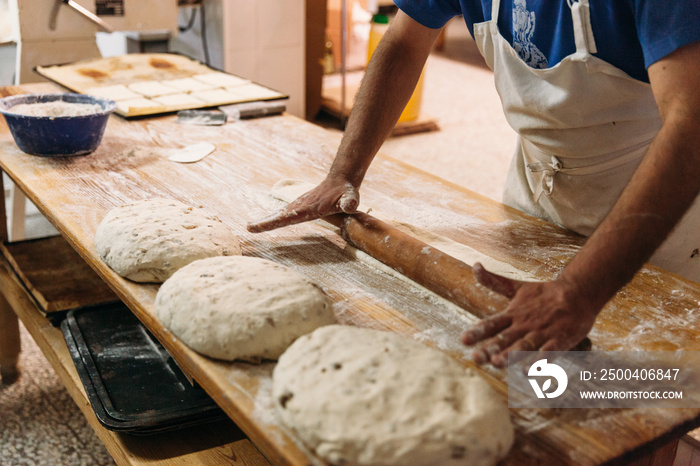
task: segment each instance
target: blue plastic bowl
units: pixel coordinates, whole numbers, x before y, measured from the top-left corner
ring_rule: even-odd
[[[61,94],[29,94],[12,96],[0,99],[0,112],[4,117],[18,147],[24,152],[37,156],[56,157],[86,155],[96,150],[100,143],[110,114],[116,110],[116,104],[113,100],[78,94],[65,93]],[[72,103],[91,104],[99,104],[102,110],[93,114],[82,116],[31,116],[14,113],[11,109],[17,105],[50,102],[59,100]]]

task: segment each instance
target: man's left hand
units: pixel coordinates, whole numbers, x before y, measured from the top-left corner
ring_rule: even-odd
[[[505,367],[508,362],[508,353],[512,351],[566,351],[576,346],[589,332],[600,309],[579,295],[575,286],[562,279],[541,283],[518,281],[499,276],[485,270],[478,262],[473,268],[474,275],[481,284],[509,298],[510,302],[505,310],[493,316],[486,318],[466,331],[462,337],[462,342],[466,345],[478,344],[473,353],[474,361],[480,364],[490,362],[497,367]]]

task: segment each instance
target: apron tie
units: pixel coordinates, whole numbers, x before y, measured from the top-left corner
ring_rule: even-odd
[[[541,173],[542,177],[533,193],[534,201],[538,202],[543,193],[550,197],[553,193],[555,176],[559,173],[575,176],[590,175],[614,169],[624,164],[639,160],[645,155],[646,149],[650,144],[653,138],[607,154],[606,160],[588,165],[570,166],[571,161],[567,162],[568,167],[564,166],[560,159],[555,156],[541,153],[537,155],[539,150],[527,140],[521,138],[523,154],[526,160],[535,158],[535,162],[527,163],[526,167],[533,173]]]
[[[534,201],[538,202],[540,197],[544,192],[548,197],[552,194],[554,186],[554,176],[563,169],[563,165],[556,156],[551,156],[551,160],[548,162],[536,162],[527,164],[527,168],[534,173],[542,173],[542,177],[534,192]]]

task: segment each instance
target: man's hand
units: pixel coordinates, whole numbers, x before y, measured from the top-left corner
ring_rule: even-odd
[[[246,229],[253,233],[267,231],[282,227],[313,220],[341,212],[348,213],[355,212],[359,204],[359,192],[352,184],[341,179],[326,178],[321,184],[289,204],[284,209],[265,218],[248,224]]]
[[[575,287],[561,279],[543,283],[535,283],[512,280],[486,271],[478,262],[473,268],[475,276],[481,284],[511,299],[508,307],[500,313],[485,319],[465,332],[461,341],[467,345],[478,344],[473,353],[474,361],[480,364],[490,362],[497,367],[507,366],[509,351],[565,351],[571,349],[584,339],[592,327],[600,307],[586,300],[578,294]]]

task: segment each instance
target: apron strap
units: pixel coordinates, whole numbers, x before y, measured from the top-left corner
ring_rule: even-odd
[[[588,0],[566,0],[572,12],[572,16],[574,27],[574,34],[577,53],[586,54],[596,53],[597,49],[592,31],[590,17],[590,9]]]
[[[495,23],[497,23],[498,19],[500,4],[500,0],[492,0],[492,11],[491,20]]]

